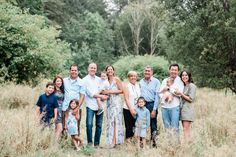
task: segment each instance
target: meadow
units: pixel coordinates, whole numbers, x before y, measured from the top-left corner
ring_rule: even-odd
[[[131,157],[135,156],[170,157],[174,156],[189,157],[223,157],[221,156],[232,157],[236,156],[236,96],[229,91],[218,91],[206,88],[197,89],[197,98],[195,103],[196,119],[192,126],[193,144],[186,144],[183,137],[182,127],[180,133],[180,144],[170,138],[171,134],[165,132],[162,125],[161,114],[158,115],[158,122],[160,133],[158,137],[158,147],[156,148],[139,149],[135,144],[126,144],[120,145],[114,149],[109,149],[105,143],[106,123],[106,118],[104,115],[103,132],[102,130],[101,144],[102,148],[97,149],[90,147],[86,147],[79,152],[75,151],[72,145],[69,137],[61,142],[60,144],[55,141],[53,130],[46,130],[42,131],[40,126],[35,119],[35,107],[34,105],[39,95],[43,92],[44,86],[44,82],[35,88],[22,85],[17,85],[10,83],[1,85],[0,90],[0,157],[70,157],[79,156],[83,157],[88,156],[95,157],[99,156],[112,157]],[[81,135],[86,145],[85,111],[85,107],[84,105],[82,119],[82,135]]]

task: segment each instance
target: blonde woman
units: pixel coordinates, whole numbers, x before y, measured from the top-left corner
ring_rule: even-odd
[[[124,95],[125,102],[123,107],[123,111],[125,126],[125,138],[128,144],[134,135],[135,119],[134,117],[136,113],[135,111],[135,107],[137,103],[137,101],[141,94],[139,85],[137,82],[137,72],[133,71],[129,71],[128,74],[128,83],[124,83],[123,85]]]

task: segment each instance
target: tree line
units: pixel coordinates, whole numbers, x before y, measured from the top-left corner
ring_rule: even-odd
[[[193,72],[198,86],[203,87],[210,87],[219,89],[226,88],[230,89],[236,94],[236,57],[235,53],[236,43],[236,24],[235,20],[236,8],[236,2],[233,0],[211,0],[207,1],[191,0],[115,0],[108,1],[92,0],[5,0],[0,5],[0,51],[1,55],[0,64],[0,81],[14,81],[18,83],[36,83],[39,76],[51,76],[68,69],[68,65],[74,63],[78,64],[82,76],[86,75],[86,68],[89,62],[96,62],[100,71],[108,64],[112,64],[123,59],[119,56],[138,56],[149,55],[154,57],[158,56],[162,56],[169,62],[178,62]]]

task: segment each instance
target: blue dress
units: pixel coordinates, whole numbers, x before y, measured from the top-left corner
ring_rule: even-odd
[[[66,122],[67,126],[67,130],[70,136],[71,135],[78,135],[78,126],[76,117],[72,114],[73,113],[69,111],[69,113],[68,118]]]

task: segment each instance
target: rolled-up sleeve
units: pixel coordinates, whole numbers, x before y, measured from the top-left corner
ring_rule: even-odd
[[[194,84],[190,84],[189,93],[188,92],[189,97],[193,100],[192,101],[195,99],[196,91],[196,86]]]
[[[160,100],[159,93],[160,87],[161,85],[159,79],[156,87],[155,98],[153,110],[157,110],[157,109],[159,105],[159,98]]]
[[[146,115],[147,123],[147,128],[150,128],[150,113],[147,109]]]
[[[81,85],[79,93],[81,94],[85,94],[86,92],[85,82],[86,81],[82,80],[81,81],[80,87]]]

